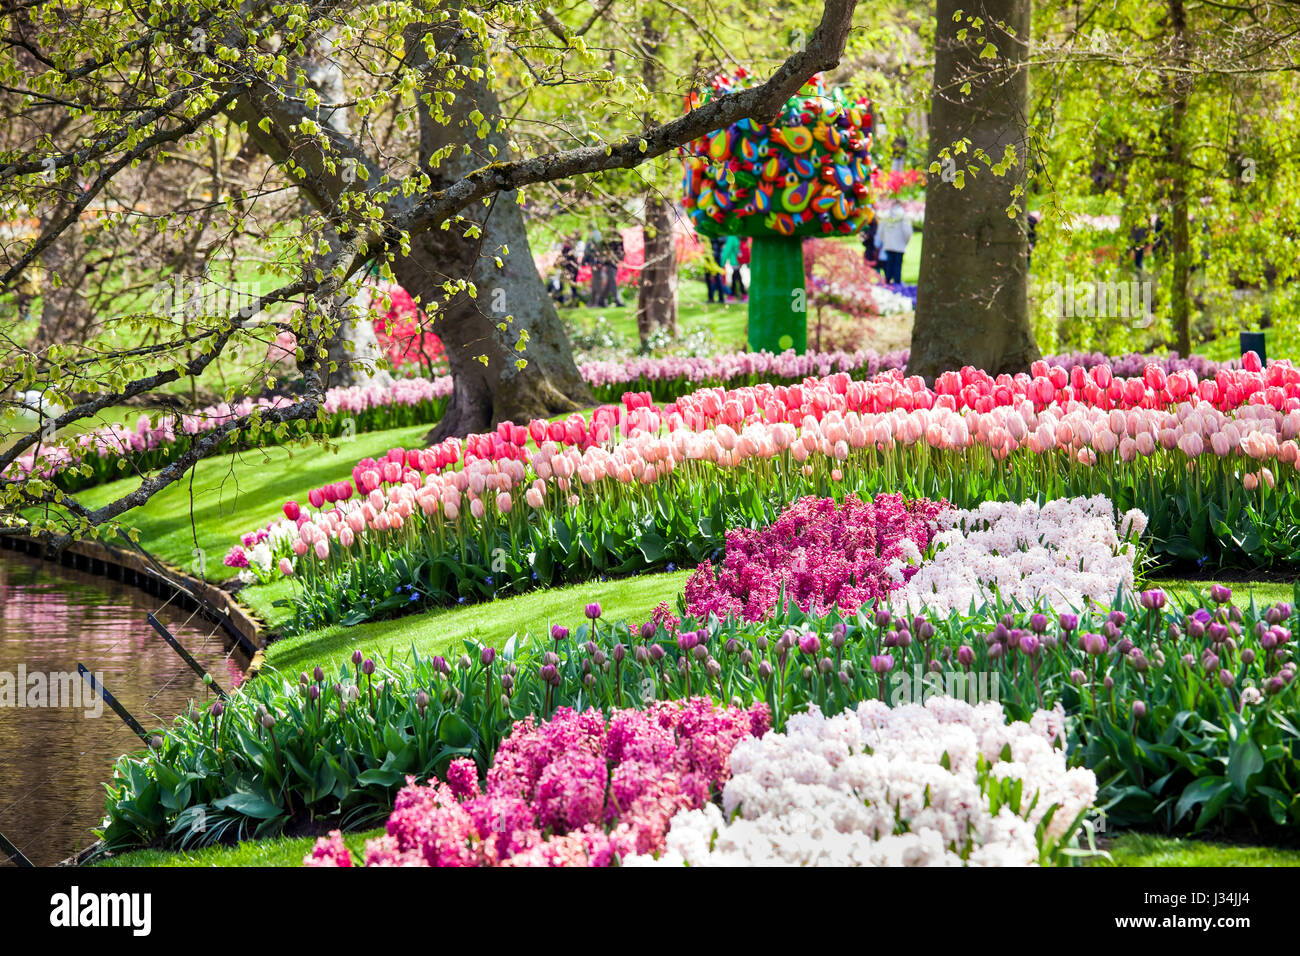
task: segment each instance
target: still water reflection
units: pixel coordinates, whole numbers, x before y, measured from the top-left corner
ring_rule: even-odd
[[[103,784],[110,779],[112,763],[122,753],[140,748],[140,740],[107,706],[83,693],[76,671],[78,661],[100,676],[108,690],[148,729],[165,726],[193,700],[204,701],[210,694],[199,679],[146,623],[145,614],[151,610],[227,691],[238,683],[247,662],[203,619],[171,606],[157,612],[163,600],[129,586],[9,552],[0,552],[0,831],[37,865],[52,865],[90,844],[104,813]],[[15,707],[17,696],[40,703],[34,691],[46,683],[45,706]],[[27,687],[15,687],[21,672]],[[59,686],[58,675],[72,675]]]

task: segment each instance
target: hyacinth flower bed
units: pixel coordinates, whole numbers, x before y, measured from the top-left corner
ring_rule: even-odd
[[[1097,791],[1091,772],[1066,769],[1058,725],[1047,712],[1035,714],[1035,725],[1005,722],[996,703],[977,707],[947,698],[893,710],[872,701],[829,721],[816,712],[792,719],[788,733],[768,733],[763,708],[719,710],[696,698],[685,706],[657,703],[642,711],[617,711],[607,725],[599,713],[562,711],[540,727],[523,720],[501,748],[480,794],[476,768],[465,760],[450,767],[447,783],[408,786],[399,795],[384,836],[367,844],[366,866],[538,866],[819,864],[864,865],[1028,865],[1057,863],[1076,847],[1074,839]],[[312,866],[353,866],[339,830],[332,833],[303,861]],[[720,791],[729,825],[714,802]]]
[[[1029,722],[1007,722],[997,703],[976,705],[940,696],[924,703],[893,708],[872,700],[830,719],[815,711],[791,718],[786,731],[741,741],[731,753],[731,773],[720,802],[674,813],[663,852],[625,857],[625,865],[758,866],[1013,866],[1052,865],[1084,853],[1075,839],[1094,804],[1097,788],[1093,772],[1066,766],[1060,715],[1038,710]]]
[[[994,378],[972,369],[941,375],[934,388],[892,372],[861,383],[842,373],[800,385],[705,390],[658,408],[647,395],[625,394],[623,407],[602,406],[587,420],[502,424],[495,433],[428,449],[395,449],[384,463],[360,463],[352,475],[360,495],[324,509],[286,503],[286,520],[252,533],[226,560],[265,580],[287,573],[297,578],[296,628],[356,622],[407,606],[472,600],[605,574],[626,574],[715,557],[728,529],[769,525],[788,504],[810,494],[842,499],[891,493],[970,508],[987,501],[1021,501],[1105,495],[1119,512],[1137,509],[1149,516],[1149,550],[1160,559],[1248,567],[1300,564],[1300,447],[1300,372],[1284,365],[1248,365],[1201,381],[1188,369],[1168,375],[1152,364],[1137,378],[1115,379],[1107,366],[1067,371],[1038,362],[1032,375]],[[244,550],[248,541],[269,543],[255,563]]]
[[[991,605],[972,613],[897,615],[881,605],[811,616],[789,602],[759,621],[680,618],[665,606],[634,631],[604,622],[599,606],[587,607],[583,624],[498,650],[471,643],[455,663],[438,657],[376,663],[358,652],[338,673],[302,673],[296,681],[266,673],[230,699],[181,718],[147,751],[120,759],[109,792],[105,841],[113,848],[275,834],[313,820],[352,830],[385,818],[407,777],[445,779],[456,759],[471,759],[483,778],[517,720],[546,720],[566,709],[607,713],[704,696],[732,708],[763,706],[776,732],[812,708],[831,718],[872,699],[894,706],[945,695],[977,703],[997,699],[1009,720],[1050,721],[1063,732],[1069,764],[1094,771],[1098,804],[1116,821],[1179,831],[1238,825],[1300,831],[1300,737],[1293,632],[1299,622],[1292,604],[1236,609],[1227,588],[1216,585],[1201,601],[1174,608],[1162,591],[1118,592],[1111,607],[1063,611]]]

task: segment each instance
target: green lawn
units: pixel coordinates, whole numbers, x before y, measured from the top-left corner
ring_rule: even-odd
[[[1097,860],[1094,866],[1152,867],[1300,867],[1300,851],[1275,849],[1270,847],[1231,845],[1138,833],[1126,833],[1117,837],[1109,847],[1111,861]],[[279,838],[246,841],[233,847],[218,846],[189,851],[139,850],[91,864],[102,867],[222,867],[255,866],[290,867],[300,865],[315,843],[314,837]],[[366,840],[383,834],[382,828],[345,835],[345,844],[358,856],[363,850]]]
[[[689,278],[683,273],[679,287],[679,324],[684,337],[703,331],[710,335],[717,351],[724,352],[746,349],[748,310],[745,302],[708,303],[705,283],[702,278]],[[561,309],[569,324],[591,331],[603,319],[610,330],[620,337],[626,348],[635,349],[639,340],[635,319],[635,290],[625,290],[624,297],[627,304],[623,307],[598,309],[585,306]],[[922,240],[920,232],[915,232],[904,257],[902,280],[905,284],[915,284],[918,278]]]
[[[266,665],[291,673],[320,664],[328,671],[348,659],[355,647],[372,657],[403,657],[414,647],[423,655],[460,653],[463,640],[470,638],[500,647],[513,635],[547,635],[551,623],[561,623],[572,628],[583,622],[583,609],[588,602],[600,602],[605,620],[641,624],[661,601],[674,605],[690,572],[684,570],[670,573],[652,574],[543,590],[473,605],[435,609],[422,614],[348,627],[335,626],[276,641],[266,651]],[[248,603],[261,613],[275,595],[258,587]]]
[[[216,846],[186,851],[140,850],[97,861],[90,865],[102,867],[293,867],[301,865],[304,857],[310,852],[316,841],[315,837],[278,837],[242,842],[232,847]],[[382,835],[382,829],[345,834],[345,843],[353,853],[358,855],[363,851],[366,840]]]
[[[1252,596],[1260,607],[1284,601],[1293,602],[1295,598],[1295,588],[1293,583],[1272,581],[1258,582],[1244,582],[1226,581],[1232,590],[1232,603],[1244,608],[1248,607]],[[1162,588],[1173,598],[1179,600],[1192,597],[1196,591],[1207,592],[1213,581],[1209,580],[1188,581],[1183,579],[1156,578],[1142,584],[1144,588]]]
[[[221,564],[224,555],[242,533],[258,528],[280,515],[283,502],[292,497],[303,497],[310,488],[349,477],[352,466],[361,458],[378,455],[395,446],[420,445],[429,425],[360,434],[334,443],[334,450],[321,445],[280,446],[201,461],[190,477],[163,490],[145,505],[122,515],[121,522],[140,531],[140,544],[164,561],[192,571],[200,548],[203,553],[207,578],[218,581],[233,577],[237,571]],[[139,479],[123,479],[85,490],[78,497],[86,506],[99,506],[135,488]]]
[[[1134,867],[1225,867],[1300,866],[1300,851],[1267,847],[1216,843],[1197,840],[1140,833],[1125,833],[1118,836],[1109,847],[1112,862],[1100,861],[1095,865]]]

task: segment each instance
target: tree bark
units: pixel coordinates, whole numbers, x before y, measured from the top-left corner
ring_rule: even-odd
[[[1167,157],[1169,181],[1169,222],[1165,227],[1169,232],[1169,247],[1171,258],[1171,282],[1170,313],[1178,352],[1183,358],[1191,354],[1191,305],[1189,291],[1191,259],[1191,237],[1188,186],[1189,171],[1186,154],[1186,120],[1191,82],[1187,69],[1187,20],[1182,0],[1169,0],[1168,9],[1173,37],[1175,62],[1182,68],[1170,81],[1171,108],[1167,136]]]
[[[1026,216],[1023,209],[1012,219],[1007,214],[1015,186],[1025,184],[1027,156],[1028,71],[1023,67],[1031,19],[1031,0],[986,0],[977,11],[984,20],[984,32],[971,29],[966,41],[958,40],[957,31],[970,25],[953,17],[963,6],[962,0],[937,0],[936,57],[930,120],[930,161],[941,164],[941,173],[928,176],[918,299],[907,372],[932,379],[943,371],[973,364],[993,374],[1023,371],[1040,356],[1029,320]],[[973,175],[966,171],[963,189],[955,188],[953,163],[945,163],[939,151],[965,138],[970,140],[968,153],[953,155],[956,171],[963,171],[978,149],[983,149],[993,163],[1000,162],[1008,144],[1017,152],[1017,164],[1001,177],[981,163]],[[980,59],[981,50],[990,40],[997,47],[996,59]],[[965,82],[972,84],[969,96],[958,92]],[[1003,31],[999,22],[1014,30],[1014,37]],[[1024,205],[1022,193],[1013,200]]]
[[[644,251],[644,262],[638,294],[637,311],[637,327],[643,348],[656,328],[664,328],[675,338],[679,335],[678,318],[678,274],[671,205],[657,191],[651,190],[645,198]]]
[[[432,329],[444,343],[455,387],[442,421],[427,435],[430,442],[487,430],[500,420],[521,423],[589,407],[595,400],[578,372],[562,322],[534,264],[516,191],[499,192],[488,206],[474,204],[446,229],[433,229],[413,237],[410,255],[396,258],[392,266],[400,284],[430,310]],[[498,129],[502,111],[488,75],[467,78],[441,122],[426,111],[421,112],[420,157],[435,190],[446,188],[481,166],[510,158],[505,136]],[[457,63],[475,66],[475,48],[452,25],[433,27],[438,50],[451,49]],[[412,63],[424,62],[423,24],[408,37],[407,50]],[[460,290],[448,300],[443,284],[463,278],[472,283],[475,294]],[[485,137],[479,138],[480,125],[470,117],[477,109],[490,129]],[[476,226],[481,234],[475,239],[464,234]]]
[[[356,304],[367,310],[353,318],[345,318],[327,342],[328,362],[326,369],[326,383],[332,387],[346,387],[372,384],[387,388],[393,386],[393,378],[387,370],[375,367],[382,354],[369,310],[369,299],[364,288]],[[334,30],[321,37],[305,56],[295,61],[305,75],[306,83],[317,92],[324,103],[344,103],[347,97],[343,71],[333,52]],[[320,122],[345,138],[352,134],[349,112],[342,108],[320,110]],[[338,296],[335,303],[339,313],[346,316],[351,300],[345,296]],[[311,201],[304,195],[303,204],[308,207]]]
[[[650,336],[656,328],[666,328],[675,339],[678,334],[678,274],[671,205],[653,185],[646,193],[643,230],[644,263],[638,293],[636,321],[642,348],[647,347]],[[652,96],[659,90],[661,79],[658,57],[666,32],[648,14],[642,17],[642,33],[639,46],[642,62],[642,79]],[[654,125],[654,116],[648,110],[643,118],[647,129]]]

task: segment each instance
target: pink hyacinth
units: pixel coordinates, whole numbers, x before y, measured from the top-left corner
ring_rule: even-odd
[[[366,844],[365,865],[467,866],[518,865],[613,866],[625,856],[661,851],[674,812],[699,808],[715,797],[730,777],[730,754],[740,740],[766,733],[771,721],[765,705],[721,708],[701,697],[685,701],[652,703],[647,709],[615,711],[607,721],[596,709],[580,713],[563,707],[549,720],[539,724],[532,715],[517,723],[499,749],[481,792],[474,762],[458,758],[448,769],[446,782],[421,786],[411,782],[398,794],[384,836]],[[350,860],[333,834],[320,840],[305,862],[312,866],[347,865]]]

